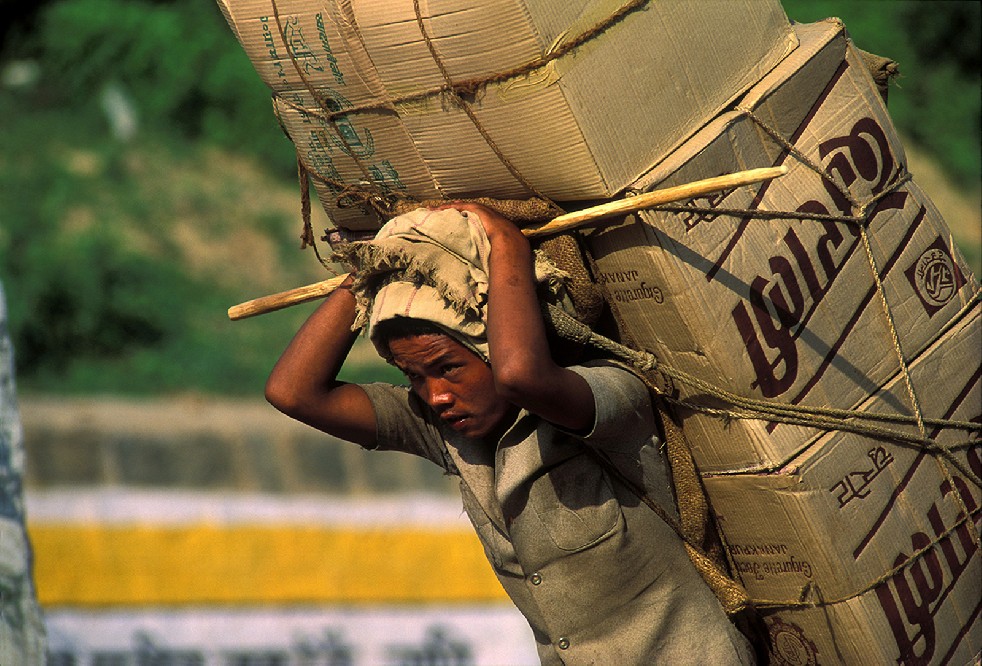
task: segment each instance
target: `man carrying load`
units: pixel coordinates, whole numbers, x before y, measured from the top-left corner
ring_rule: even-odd
[[[504,589],[530,623],[542,664],[752,664],[752,651],[690,559],[682,539],[665,518],[678,515],[648,388],[635,374],[610,361],[599,360],[563,368],[551,355],[539,300],[563,302],[563,275],[534,254],[521,231],[501,215],[475,204],[456,204],[433,210],[421,209],[391,220],[372,241],[350,244],[343,252],[357,270],[311,315],[278,361],[265,387],[267,399],[279,410],[318,429],[370,449],[397,450],[425,457],[459,479],[464,508]],[[361,324],[367,321],[370,338],[382,356],[405,373],[411,388],[381,384],[353,385],[336,380]],[[639,498],[638,487],[658,506],[657,512]]]

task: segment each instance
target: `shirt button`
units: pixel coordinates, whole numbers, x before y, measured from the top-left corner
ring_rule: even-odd
[[[537,572],[532,574],[529,578],[530,582],[534,585],[539,585],[542,581],[542,576]]]
[[[569,638],[562,637],[558,640],[557,644],[560,649],[565,650],[569,648],[570,644]]]

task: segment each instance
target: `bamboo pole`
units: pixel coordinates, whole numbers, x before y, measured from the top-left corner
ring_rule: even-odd
[[[787,172],[787,167],[782,166],[754,169],[702,180],[621,199],[559,216],[539,227],[522,229],[523,233],[530,238],[563,232],[612,217],[737,187],[756,183],[782,176]],[[327,280],[251,300],[229,308],[228,315],[231,320],[239,320],[325,297],[347,278],[348,273]]]

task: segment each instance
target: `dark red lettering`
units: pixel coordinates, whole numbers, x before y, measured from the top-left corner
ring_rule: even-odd
[[[916,666],[928,664],[935,648],[935,628],[930,604],[942,593],[943,575],[937,553],[931,550],[907,567],[900,570],[890,580],[890,584],[877,587],[877,595],[886,614],[900,652],[898,663]],[[917,533],[912,536],[912,546],[915,551],[931,543],[927,534]],[[894,568],[907,564],[908,556],[902,553],[894,560]],[[899,613],[894,598],[889,589],[891,584],[900,601],[904,616]],[[908,626],[917,629],[912,633],[908,630]],[[912,590],[908,575],[915,585]]]
[[[733,310],[732,315],[754,370],[756,379],[752,386],[757,386],[765,397],[775,397],[786,391],[794,382],[797,366],[797,354],[793,339],[788,336],[779,340],[780,344],[776,358],[773,362],[769,360],[758,337],[757,332],[747,311],[745,303],[739,302]],[[776,368],[783,363],[784,370],[780,375],[776,373]],[[787,358],[784,354],[791,354]]]
[[[818,300],[821,296],[822,292],[822,288],[818,280],[814,266],[809,257],[802,243],[792,227],[785,235],[784,240],[800,269],[812,300]]]
[[[844,150],[835,154],[827,163],[827,169],[830,174],[838,174],[848,189],[860,178],[872,184],[869,194],[881,193],[893,175],[895,162],[890,149],[889,142],[882,128],[877,121],[867,117],[859,119],[853,126],[848,135],[831,139],[819,144],[819,154],[823,160],[834,151]],[[842,211],[848,212],[848,207]]]

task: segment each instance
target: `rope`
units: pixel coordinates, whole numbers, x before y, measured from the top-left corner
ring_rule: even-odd
[[[332,101],[322,95],[309,81],[296,57],[294,52],[289,43],[279,12],[277,0],[270,0],[274,18],[282,44],[289,55],[291,63],[307,91],[315,101],[322,109],[331,110]],[[339,113],[325,119],[330,125],[346,150],[347,154],[351,156],[365,181],[371,182],[371,178],[367,170],[355,154],[350,144],[338,127],[334,118],[344,113]],[[274,94],[275,100],[281,98]]]
[[[914,552],[906,562],[891,569],[861,589],[839,598],[830,600],[806,601],[809,594],[818,594],[818,587],[810,584],[803,588],[801,596],[795,600],[778,600],[741,597],[742,585],[722,572],[718,560],[711,559],[688,532],[619,472],[612,464],[608,463],[615,476],[628,486],[670,526],[676,531],[683,540],[694,564],[717,595],[727,612],[733,614],[752,606],[758,609],[786,609],[827,606],[846,602],[875,588],[906,568],[910,567],[967,521],[966,527],[978,543],[974,518],[982,509],[969,510],[958,496],[962,518],[924,547]],[[761,409],[745,413],[722,411],[729,417],[773,420],[834,430],[842,430],[879,438],[903,441],[919,445],[931,452],[943,455],[973,483],[982,487],[982,480],[952,456],[951,449],[978,445],[978,439],[957,446],[943,446],[922,435],[914,436],[898,431],[850,423],[830,416],[847,414],[851,418],[892,421],[908,423],[918,418],[899,415],[871,414],[865,412],[796,406],[744,398],[714,387],[716,397],[733,399],[735,403],[753,403]],[[675,400],[661,392],[648,373],[656,371],[687,384],[693,383],[704,389],[707,383],[659,363],[653,354],[632,349],[597,334],[558,307],[544,305],[544,313],[549,323],[563,336],[614,354],[631,364],[648,387],[670,401],[690,408],[705,409],[701,406]],[[920,424],[972,431],[982,431],[982,425],[972,422],[921,418]],[[684,493],[697,493],[684,487],[679,489],[680,502]],[[824,418],[810,419],[808,412],[814,412]],[[729,559],[731,570],[735,570],[733,560]],[[676,457],[673,457],[673,476]],[[725,582],[717,576],[726,576]],[[781,415],[782,411],[794,414]]]
[[[657,206],[653,210],[678,213],[702,213],[714,217],[727,215],[750,219],[808,219],[848,224],[859,228],[867,260],[888,325],[892,345],[897,356],[913,415],[881,414],[823,407],[791,405],[741,396],[660,363],[652,354],[617,343],[586,328],[558,309],[547,308],[546,319],[564,336],[569,336],[628,361],[652,391],[658,389],[650,377],[654,370],[672,381],[687,385],[721,401],[727,407],[719,408],[678,399],[661,391],[662,397],[672,404],[724,418],[755,419],[849,432],[918,447],[933,454],[944,479],[954,487],[949,464],[977,486],[982,487],[982,479],[955,457],[954,450],[978,445],[981,425],[975,422],[925,418],[921,408],[870,242],[867,215],[878,202],[898,189],[912,178],[906,170],[900,167],[883,190],[861,203],[819,165],[815,163],[749,109],[740,110],[791,155],[832,185],[850,205],[853,215],[835,215],[796,211],[773,211],[713,208],[681,205]],[[830,606],[851,600],[877,587],[924,557],[939,543],[963,525],[977,545],[981,542],[974,518],[980,510],[970,511],[960,493],[953,493],[962,517],[957,523],[901,564],[886,572],[861,589],[836,599],[825,599],[817,585],[807,584],[797,600],[752,599],[757,608],[773,609]],[[967,441],[945,445],[928,436],[927,427],[974,432]],[[620,332],[624,335],[629,331],[605,285],[600,284]],[[915,435],[882,424],[917,426]],[[729,603],[726,589],[718,590],[707,580],[725,606]],[[969,306],[977,303],[980,296],[978,291],[971,296]],[[726,552],[731,571],[736,571],[732,556]],[[777,464],[762,471],[774,471],[783,465]],[[692,558],[698,569],[703,570],[697,558]],[[587,255],[596,274],[594,259]]]
[[[447,92],[453,94],[455,105],[463,111],[499,160],[519,183],[529,191],[534,193],[538,198],[548,202],[554,210],[556,216],[566,212],[530,183],[503,152],[477,117],[470,104],[464,97],[464,93],[473,93],[474,91],[465,86],[459,89],[455,85],[426,28],[418,0],[413,0],[416,23],[434,62],[438,67],[444,79]],[[507,78],[512,78],[508,71],[498,75]]]
[[[305,197],[308,177],[338,193],[335,202],[340,209],[360,206],[373,211],[381,217],[392,217],[422,204],[406,194],[385,191],[375,183],[337,124],[338,118],[368,111],[397,113],[396,107],[401,104],[420,101],[433,96],[450,96],[455,106],[465,113],[490,149],[517,181],[537,198],[536,207],[545,202],[545,211],[534,213],[534,217],[513,217],[519,221],[537,222],[550,219],[565,212],[562,208],[533,185],[504,153],[478,118],[466,97],[475,96],[489,85],[530,74],[569,54],[580,46],[601,34],[633,12],[643,8],[651,0],[631,0],[604,19],[545,54],[511,69],[463,81],[453,81],[426,28],[418,0],[414,0],[413,7],[421,36],[444,80],[444,85],[428,91],[383,99],[375,102],[341,108],[323,95],[309,81],[288,42],[276,0],[270,0],[277,29],[295,71],[319,109],[313,109],[273,92],[274,111],[279,119],[278,105],[282,104],[305,115],[317,118],[329,125],[361,173],[362,181],[354,184],[326,176],[304,163],[303,155],[297,149],[297,162],[302,165],[301,182],[301,198]],[[302,248],[312,245],[309,207],[304,206],[301,213],[303,220]],[[488,205],[488,199],[467,199]],[[427,205],[447,202],[441,199],[437,202],[421,202]],[[320,264],[327,265],[318,253]]]
[[[868,264],[889,330],[892,345],[901,369],[909,400],[917,420],[917,424],[922,440],[927,440],[927,435],[920,404],[896,327],[895,319],[884,289],[869,237],[867,215],[876,203],[896,190],[911,179],[911,175],[901,166],[888,185],[865,202],[859,202],[848,189],[840,186],[825,169],[811,160],[752,111],[747,108],[739,109],[768,135],[809,168],[831,184],[851,206],[855,216],[863,220],[860,226],[860,234]],[[964,473],[966,469],[944,448],[939,456],[934,457],[942,475],[949,484],[953,482],[946,460]],[[956,495],[955,500],[961,510],[967,515],[969,511],[962,498]],[[980,535],[973,523],[969,528],[975,543],[980,543]],[[979,484],[978,476],[970,473],[969,477]]]
[[[384,191],[376,184],[337,125],[336,118],[369,111],[397,113],[397,105],[419,101],[436,96],[446,96],[453,100],[453,105],[464,112],[495,155],[518,182],[535,195],[529,213],[511,203],[505,204],[506,211],[499,210],[492,199],[481,198],[465,200],[482,203],[503,213],[519,213],[510,218],[519,221],[538,222],[548,220],[566,211],[527,180],[500,148],[478,118],[467,98],[472,98],[489,85],[529,74],[567,56],[580,46],[603,33],[632,13],[645,7],[651,0],[630,0],[604,19],[548,52],[521,65],[504,71],[462,81],[453,81],[426,28],[418,0],[413,0],[416,21],[424,41],[444,80],[444,85],[427,91],[382,99],[375,102],[341,108],[324,96],[311,84],[288,44],[276,0],[270,0],[278,31],[295,70],[319,109],[311,109],[274,91],[274,111],[279,119],[278,105],[282,104],[301,113],[321,120],[330,126],[361,173],[362,181],[356,184],[325,176],[305,163],[298,149],[297,157],[305,172],[301,186],[302,198],[307,185],[306,179],[310,178],[325,185],[337,194],[336,205],[340,208],[359,206],[369,208],[383,218],[392,217],[417,207],[445,203],[446,200],[419,202],[407,194]],[[308,230],[310,219],[309,210],[305,209],[303,214],[304,239],[312,237]],[[304,240],[303,248],[312,244]]]
[[[339,110],[332,108],[332,101],[320,94],[308,79],[287,42],[276,0],[271,0],[274,18],[281,38],[295,70],[312,98],[326,113],[320,113],[273,93],[276,103],[282,102],[301,113],[317,117],[328,123],[361,173],[363,180],[356,184],[325,176],[305,163],[302,153],[297,149],[298,177],[301,195],[301,215],[303,227],[301,235],[301,249],[312,247],[319,262],[334,273],[317,248],[312,227],[308,179],[312,179],[323,184],[336,193],[335,203],[339,208],[368,207],[385,220],[420,207],[431,207],[446,203],[446,199],[422,201],[401,193],[384,192],[373,182],[369,173],[351,148],[350,144],[334,119],[357,110],[347,108]],[[537,197],[526,200],[503,200],[480,197],[465,200],[485,205],[513,220],[521,222],[537,222],[551,219],[565,211],[529,183],[499,149],[462,97],[459,106],[465,111],[492,150],[518,181]],[[440,58],[424,25],[417,0],[414,4],[419,27],[433,58],[449,83],[449,74]],[[275,102],[274,111],[281,125],[285,126]]]
[[[762,220],[783,219],[790,219],[841,222],[861,227],[865,220],[859,217],[836,215],[804,211],[797,211],[765,210],[759,209],[753,210],[733,208],[715,208],[693,205],[684,205],[662,204],[646,209],[654,211],[678,213],[682,214],[691,213],[698,213],[715,217],[720,216],[725,216],[745,218],[749,217]]]
[[[927,437],[927,427],[979,432],[979,423],[924,418],[870,244],[866,214],[877,202],[910,180],[910,174],[900,169],[883,191],[861,203],[828,173],[747,107],[739,109],[788,153],[833,186],[857,215],[836,215],[797,211],[769,211],[670,205],[652,207],[656,211],[763,219],[794,219],[838,222],[858,227],[914,413],[913,417],[778,403],[738,395],[660,363],[653,354],[624,346],[600,335],[557,308],[547,308],[547,318],[560,335],[609,352],[633,365],[652,390],[673,404],[724,418],[757,419],[846,432],[918,446],[934,454],[944,479],[953,483],[946,461],[980,487],[982,481],[956,458],[952,451],[979,443],[977,439],[954,445],[943,445]],[[475,200],[516,221],[538,222],[566,212],[531,184],[494,141],[468,102],[489,85],[529,74],[564,56],[647,4],[648,0],[631,0],[600,22],[550,52],[510,70],[464,81],[453,81],[426,28],[418,0],[414,0],[415,19],[425,43],[444,80],[444,85],[430,90],[340,109],[311,85],[287,42],[276,0],[271,0],[275,22],[297,74],[320,109],[309,109],[274,92],[274,109],[279,119],[279,103],[326,122],[332,128],[361,173],[363,182],[352,184],[324,176],[306,164],[298,149],[297,158],[303,224],[301,248],[312,246],[319,261],[327,267],[317,248],[310,218],[309,179],[314,179],[336,192],[338,207],[364,206],[387,218],[421,206],[432,206],[445,200],[420,202],[405,194],[383,191],[373,180],[336,123],[338,117],[370,111],[396,113],[396,106],[442,95],[464,112],[495,155],[516,180],[537,197],[526,201]],[[880,585],[921,558],[967,520],[970,533],[979,544],[978,530],[963,499],[954,493],[963,518],[943,534],[861,590],[837,599],[824,599],[817,585],[805,585],[798,600],[751,600],[745,589],[722,570],[720,559],[705,552],[708,509],[702,517],[697,498],[705,499],[701,487],[692,488],[682,469],[677,480],[678,495],[692,498],[679,524],[636,488],[608,461],[608,467],[679,534],[694,563],[730,614],[751,606],[770,609],[828,606],[848,601]],[[721,409],[667,396],[652,378],[654,372],[710,395],[729,407]],[[677,447],[681,446],[688,456],[688,445],[671,432],[665,417],[666,442],[673,450],[673,475],[686,464]],[[917,425],[916,436],[879,424]],[[607,294],[619,330],[626,333],[619,312]],[[569,248],[553,243],[553,256],[568,254]],[[596,311],[596,293],[585,298],[590,311]],[[572,258],[558,259],[561,268],[575,264]],[[605,284],[593,291],[607,292]]]
[[[656,371],[672,380],[703,392],[741,411],[719,410],[667,397],[670,401],[696,410],[719,414],[729,418],[756,419],[805,426],[825,430],[838,430],[917,446],[942,456],[977,485],[982,486],[982,480],[955,458],[952,446],[941,444],[923,434],[916,435],[878,425],[882,422],[904,425],[920,422],[938,428],[977,432],[982,430],[982,425],[974,422],[944,419],[926,419],[896,414],[884,414],[832,408],[795,405],[741,396],[662,363],[650,352],[630,348],[598,334],[556,306],[547,305],[545,315],[547,320],[561,336],[609,353],[627,362],[642,373]],[[649,384],[650,388],[658,390],[657,386]]]
[[[913,383],[902,347],[895,321],[880,278],[879,272],[869,239],[868,228],[863,226],[861,236],[865,252],[874,280],[888,326],[892,343],[902,370],[906,389],[912,408],[917,419],[917,425],[922,437],[926,437],[927,433],[919,401]],[[954,482],[943,457],[957,464],[957,460],[947,456],[936,456],[935,460],[944,479],[954,487]],[[962,498],[956,493],[956,501],[962,511],[967,514],[968,510]],[[978,530],[972,523],[969,528],[972,537],[978,544],[979,540]]]
[[[817,585],[810,583],[803,587],[797,600],[759,599],[754,599],[755,607],[762,609],[786,609],[811,608],[841,604],[861,596],[886,582],[891,578],[916,564],[940,543],[949,537],[964,524],[971,530],[976,516],[982,513],[982,506],[969,514],[965,514],[951,527],[936,537],[923,547],[915,551],[903,563],[892,568],[863,587],[848,594],[830,600],[821,598]],[[818,600],[814,601],[806,600],[812,596],[819,596]]]
[[[914,416],[872,414],[858,411],[808,407],[754,399],[734,394],[675,369],[659,364],[653,355],[624,348],[615,351],[610,340],[601,343],[609,351],[630,357],[634,355],[633,362],[647,368],[659,367],[663,375],[698,389],[731,405],[743,408],[743,412],[712,410],[700,405],[685,405],[703,411],[714,411],[738,418],[761,418],[769,415],[769,419],[828,429],[839,429],[875,437],[921,445],[945,458],[978,484],[978,478],[953,457],[949,447],[940,445],[927,437],[925,425],[979,431],[978,424],[948,420],[924,419],[912,382],[908,365],[902,351],[894,319],[888,303],[869,240],[865,215],[875,204],[910,180],[911,176],[906,170],[899,170],[881,192],[860,203],[819,165],[814,162],[749,109],[739,109],[789,153],[834,186],[860,215],[832,215],[803,212],[700,208],[687,206],[661,206],[654,209],[681,212],[699,211],[714,215],[722,214],[769,219],[813,219],[842,222],[858,226],[876,287],[886,316],[894,349],[897,354],[907,390],[914,412]],[[849,424],[846,419],[855,419],[917,425],[920,434],[915,436],[896,430],[867,425]],[[620,330],[627,330],[616,307],[607,297]],[[945,467],[943,472],[947,480],[951,480]],[[976,293],[971,300],[979,300]]]
[[[327,178],[305,163],[298,147],[296,151],[298,170],[298,176],[301,198],[301,213],[303,228],[301,235],[301,250],[311,246],[319,262],[332,273],[337,274],[321,255],[316,245],[312,228],[309,187],[311,177],[323,183],[333,190],[342,192],[337,201],[339,208],[347,185],[339,180]],[[289,56],[294,69],[310,95],[322,109],[331,109],[331,101],[322,95],[309,81],[289,44],[279,11],[277,0],[270,0],[274,18],[282,44]],[[364,182],[371,182],[371,177],[332,116],[322,118],[333,130],[346,152],[351,157],[361,174]],[[280,116],[277,102],[285,99],[274,92],[274,113],[285,132],[285,124]],[[309,114],[310,110],[297,105],[291,105]]]
[[[567,288],[574,306],[577,319],[587,325],[592,326],[599,320],[605,304],[603,296],[591,277],[584,264],[577,236],[572,233],[564,233],[546,238],[538,243],[539,247],[553,263],[569,276]]]
[[[355,105],[341,110],[335,110],[324,107],[324,112],[303,109],[315,117],[326,121],[344,115],[368,112],[386,112],[395,113],[395,107],[399,105],[418,103],[429,98],[447,96],[455,100],[468,96],[476,96],[487,86],[530,74],[568,55],[580,46],[602,34],[630,14],[645,7],[651,0],[630,0],[604,19],[550,51],[523,64],[507,70],[456,82],[451,80],[438,60],[437,63],[444,75],[444,85],[423,91],[387,98],[379,101]],[[417,16],[420,16],[418,0],[414,0]],[[429,39],[424,30],[424,41]],[[289,105],[294,105],[288,100],[284,100]]]
[[[336,276],[338,272],[333,269],[330,263],[323,258],[318,249],[311,221],[311,203],[309,190],[308,173],[306,168],[298,154],[297,165],[301,196],[301,214],[303,225],[300,249],[312,248],[317,259],[327,270]]]
[[[622,473],[602,452],[588,447],[588,449],[608,473],[631,491],[670,527],[682,541],[689,558],[706,583],[713,591],[728,615],[735,615],[748,609],[752,604],[749,595],[744,587],[724,570],[718,557],[714,557],[705,551],[701,544],[692,536],[691,525],[681,524]]]
[[[850,192],[842,190],[838,182],[819,165],[810,160],[807,156],[777,131],[765,122],[750,109],[745,107],[738,107],[737,109],[756,124],[764,131],[779,145],[822,178],[828,182],[848,200],[854,209],[860,207]]]

